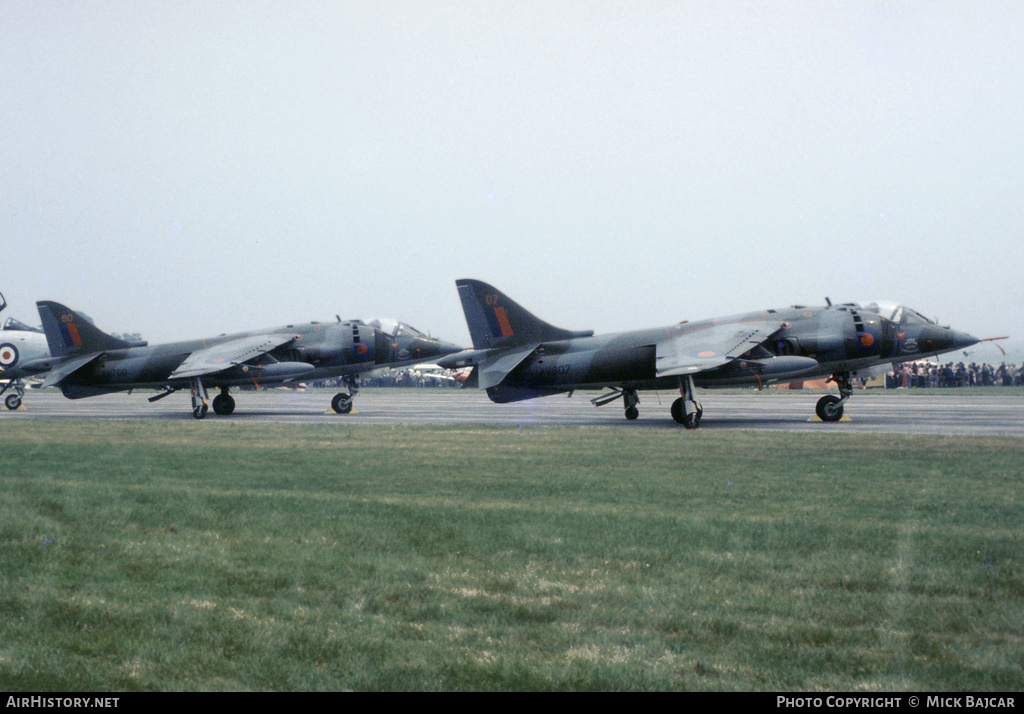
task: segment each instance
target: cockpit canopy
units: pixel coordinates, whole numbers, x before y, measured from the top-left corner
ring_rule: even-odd
[[[365,323],[393,337],[401,337],[406,336],[428,338],[423,333],[407,324],[391,318],[386,318],[382,319],[375,319]]]
[[[890,302],[873,302],[863,306],[864,309],[872,311],[889,320],[898,324],[905,325],[912,325],[935,324],[935,321],[928,319],[913,309]]]
[[[7,319],[2,328],[4,330],[28,331],[31,332],[43,333],[42,329],[28,326],[12,317]]]

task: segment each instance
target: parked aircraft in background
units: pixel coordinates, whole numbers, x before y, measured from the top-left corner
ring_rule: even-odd
[[[503,403],[583,389],[610,388],[614,391],[591,400],[598,407],[622,397],[627,420],[637,419],[638,390],[679,388],[681,395],[671,406],[672,417],[687,428],[697,428],[704,412],[695,395],[695,387],[754,386],[832,376],[840,395],[826,395],[817,402],[816,413],[824,421],[838,421],[852,393],[851,379],[858,371],[882,364],[909,361],[970,346],[980,339],[936,324],[908,307],[830,303],[819,307],[796,306],[633,331],[596,335],[592,332],[559,329],[536,317],[495,288],[478,280],[456,280],[474,348],[434,361],[444,367],[474,369],[465,385],[485,389],[492,402]]]
[[[103,332],[74,310],[55,302],[41,301],[37,305],[51,356],[21,361],[3,375],[6,379],[42,375],[43,387],[59,386],[66,397],[73,399],[134,389],[154,388],[162,391],[149,399],[153,402],[187,386],[191,391],[194,418],[203,419],[208,411],[208,387],[220,387],[221,391],[211,402],[216,415],[230,415],[236,406],[228,391],[231,386],[275,386],[302,378],[307,381],[341,376],[349,391],[336,394],[331,403],[336,413],[349,413],[357,388],[356,374],[384,366],[412,365],[458,351],[459,347],[431,338],[400,322],[390,333],[356,320],[321,323],[314,322],[198,340],[154,345],[127,342]]]
[[[17,410],[21,405],[25,391],[22,379],[12,377],[15,368],[21,363],[49,356],[46,337],[41,329],[30,327],[13,318],[8,318],[0,330],[0,381],[6,382],[0,386],[0,396],[13,387],[15,391],[4,398],[4,406],[10,410]],[[0,293],[0,313],[6,308],[6,302]]]

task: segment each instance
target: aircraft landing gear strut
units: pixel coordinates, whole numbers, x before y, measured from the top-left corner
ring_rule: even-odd
[[[624,404],[624,414],[626,419],[631,421],[637,419],[640,414],[636,405],[640,402],[636,389],[628,389],[624,388],[622,392]]]
[[[687,429],[694,429],[698,428],[703,412],[701,405],[695,398],[695,388],[691,374],[679,379],[681,397],[675,400],[671,407],[671,413],[674,420],[682,425]]]
[[[840,396],[830,395],[823,396],[816,404],[816,415],[824,422],[832,422],[839,421],[843,415],[843,405],[852,395],[852,387],[851,376],[849,372],[837,372],[831,379],[836,382],[839,389]]]
[[[600,407],[622,397],[624,404],[624,414],[626,419],[631,421],[637,419],[639,415],[639,411],[636,405],[640,402],[636,388],[629,388],[624,386],[620,389],[612,387],[612,391],[590,400],[594,405]]]
[[[204,418],[207,414],[209,407],[207,403],[208,394],[199,377],[195,377],[191,382],[191,395],[194,419],[200,420]]]
[[[212,404],[215,414],[222,416],[227,416],[233,413],[235,406],[235,400],[231,397],[227,386],[221,386],[221,393],[214,398]]]
[[[347,393],[341,392],[334,396],[331,403],[332,409],[339,414],[346,414],[351,412],[353,407],[353,400],[358,392],[358,384],[355,375],[343,375],[341,379],[350,392]]]

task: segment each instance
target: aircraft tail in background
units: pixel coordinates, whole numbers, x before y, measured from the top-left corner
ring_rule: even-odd
[[[538,318],[493,286],[478,280],[459,279],[456,284],[463,307],[474,349],[486,349],[593,336],[593,331],[573,331],[556,327]]]

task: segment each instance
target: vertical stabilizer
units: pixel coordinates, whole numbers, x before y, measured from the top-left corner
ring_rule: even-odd
[[[492,286],[477,280],[462,279],[456,281],[474,348],[481,349],[513,346],[591,336],[594,331],[573,331],[555,327],[535,316]]]
[[[109,335],[94,326],[87,318],[65,306],[52,301],[39,301],[37,305],[51,355],[55,357],[84,354],[115,349],[122,349],[132,346],[132,344]]]

